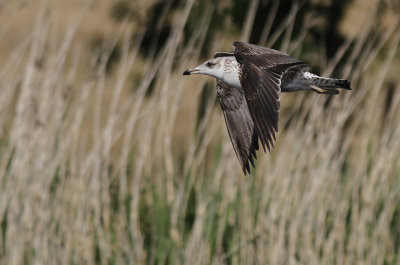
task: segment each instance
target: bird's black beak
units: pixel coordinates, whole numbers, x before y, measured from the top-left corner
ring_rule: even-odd
[[[184,75],[189,75],[192,73],[188,70],[190,69],[188,69],[184,71],[183,74]]]

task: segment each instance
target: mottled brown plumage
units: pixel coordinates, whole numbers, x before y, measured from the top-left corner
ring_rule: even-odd
[[[323,78],[308,72],[309,68],[306,64],[279,51],[272,49],[241,42],[233,42],[233,52],[216,52],[214,58],[195,68],[186,70],[184,76],[193,73],[209,75],[217,78],[217,94],[224,116],[230,138],[244,173],[250,173],[250,163],[254,168],[254,162],[256,158],[256,152],[259,148],[258,142],[259,138],[264,150],[270,150],[274,145],[278,128],[280,101],[280,93],[301,90],[312,90],[318,93],[327,94],[336,94],[340,92],[336,88],[351,89],[349,80]]]
[[[251,117],[243,91],[231,87],[217,79],[217,96],[221,106],[230,138],[239,161],[244,172],[246,175],[246,172],[250,173],[250,162],[254,168],[254,162],[256,158],[256,152],[259,148],[257,130]]]

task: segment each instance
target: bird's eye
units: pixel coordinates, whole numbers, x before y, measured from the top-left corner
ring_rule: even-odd
[[[209,62],[208,61],[206,65],[208,66],[206,67],[211,67],[215,65],[215,63]]]

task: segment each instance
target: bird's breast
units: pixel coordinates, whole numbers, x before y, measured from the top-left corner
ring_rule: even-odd
[[[239,73],[237,69],[235,69],[229,72],[225,73],[223,80],[223,82],[232,87],[237,89],[242,90],[242,89],[239,77]]]

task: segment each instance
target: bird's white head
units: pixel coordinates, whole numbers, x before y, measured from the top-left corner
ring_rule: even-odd
[[[230,56],[228,57],[219,57],[211,59],[196,67],[191,69],[186,70],[182,75],[199,74],[208,75],[221,80],[231,86],[240,88],[240,83],[238,74],[239,66],[234,56]]]

